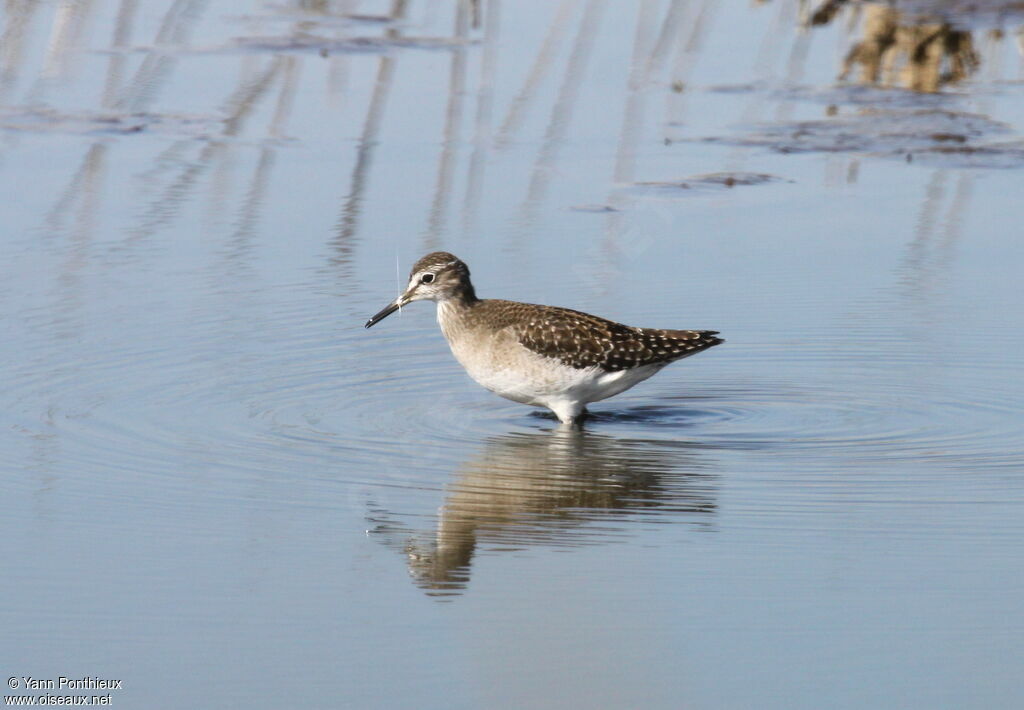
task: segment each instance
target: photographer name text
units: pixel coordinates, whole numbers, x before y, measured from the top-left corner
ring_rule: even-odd
[[[81,678],[71,678],[60,676],[56,679],[42,679],[29,676],[20,677],[21,687],[31,690],[74,690],[97,689],[122,689],[122,680],[116,679],[97,678],[89,676]],[[14,688],[18,687],[18,678],[12,677],[9,681],[9,687]]]

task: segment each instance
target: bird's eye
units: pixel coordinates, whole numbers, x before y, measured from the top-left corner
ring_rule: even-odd
[[[433,282],[436,276],[432,273],[424,273],[421,277],[421,283],[428,284]]]

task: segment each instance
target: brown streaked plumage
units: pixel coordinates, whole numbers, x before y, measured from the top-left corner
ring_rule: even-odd
[[[411,270],[409,284],[405,292],[366,323],[367,329],[405,304],[418,300],[435,300],[438,304],[438,320],[454,354],[473,379],[492,391],[514,401],[550,408],[563,423],[575,423],[586,413],[585,404],[616,395],[652,375],[670,363],[724,342],[715,331],[654,329],[633,327],[567,308],[477,298],[465,263],[447,252],[434,252],[420,259]]]

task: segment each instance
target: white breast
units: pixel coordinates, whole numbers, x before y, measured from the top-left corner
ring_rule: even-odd
[[[569,366],[556,359],[540,355],[524,347],[506,330],[490,331],[483,328],[469,329],[443,302],[438,305],[438,321],[455,357],[476,382],[498,395],[520,403],[547,407],[557,410],[602,400],[622,392],[658,372],[664,364],[649,365],[629,370],[606,372],[596,367],[580,369]]]

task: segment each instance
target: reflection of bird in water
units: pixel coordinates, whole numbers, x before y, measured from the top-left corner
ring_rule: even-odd
[[[423,257],[413,266],[406,291],[365,323],[367,329],[408,303],[425,299],[437,302],[438,321],[455,357],[474,380],[498,395],[517,402],[550,408],[564,424],[578,423],[586,414],[586,405],[619,394],[657,373],[668,364],[724,342],[712,330],[672,330],[632,327],[570,309],[477,297],[466,264],[447,252],[434,252]]]
[[[864,9],[863,38],[853,46],[845,58],[839,79],[846,80],[855,67],[860,67],[859,83],[866,84],[900,85],[914,91],[935,92],[944,84],[955,83],[964,79],[977,69],[979,61],[971,32],[954,29],[949,23],[922,16],[911,16],[890,6],[869,4]],[[810,23],[817,25],[829,23],[844,4],[844,0],[827,0],[812,14]]]
[[[471,559],[480,543],[519,548],[536,544],[559,545],[593,544],[607,541],[611,535],[607,527],[595,531],[586,522],[618,520],[642,512],[678,515],[680,520],[705,527],[716,509],[714,479],[699,468],[694,446],[673,441],[630,441],[586,434],[576,430],[559,429],[553,432],[507,435],[490,439],[480,456],[462,466],[439,513],[439,520],[431,539],[416,535],[406,546],[410,570],[418,585],[434,594],[458,593],[469,581]]]

